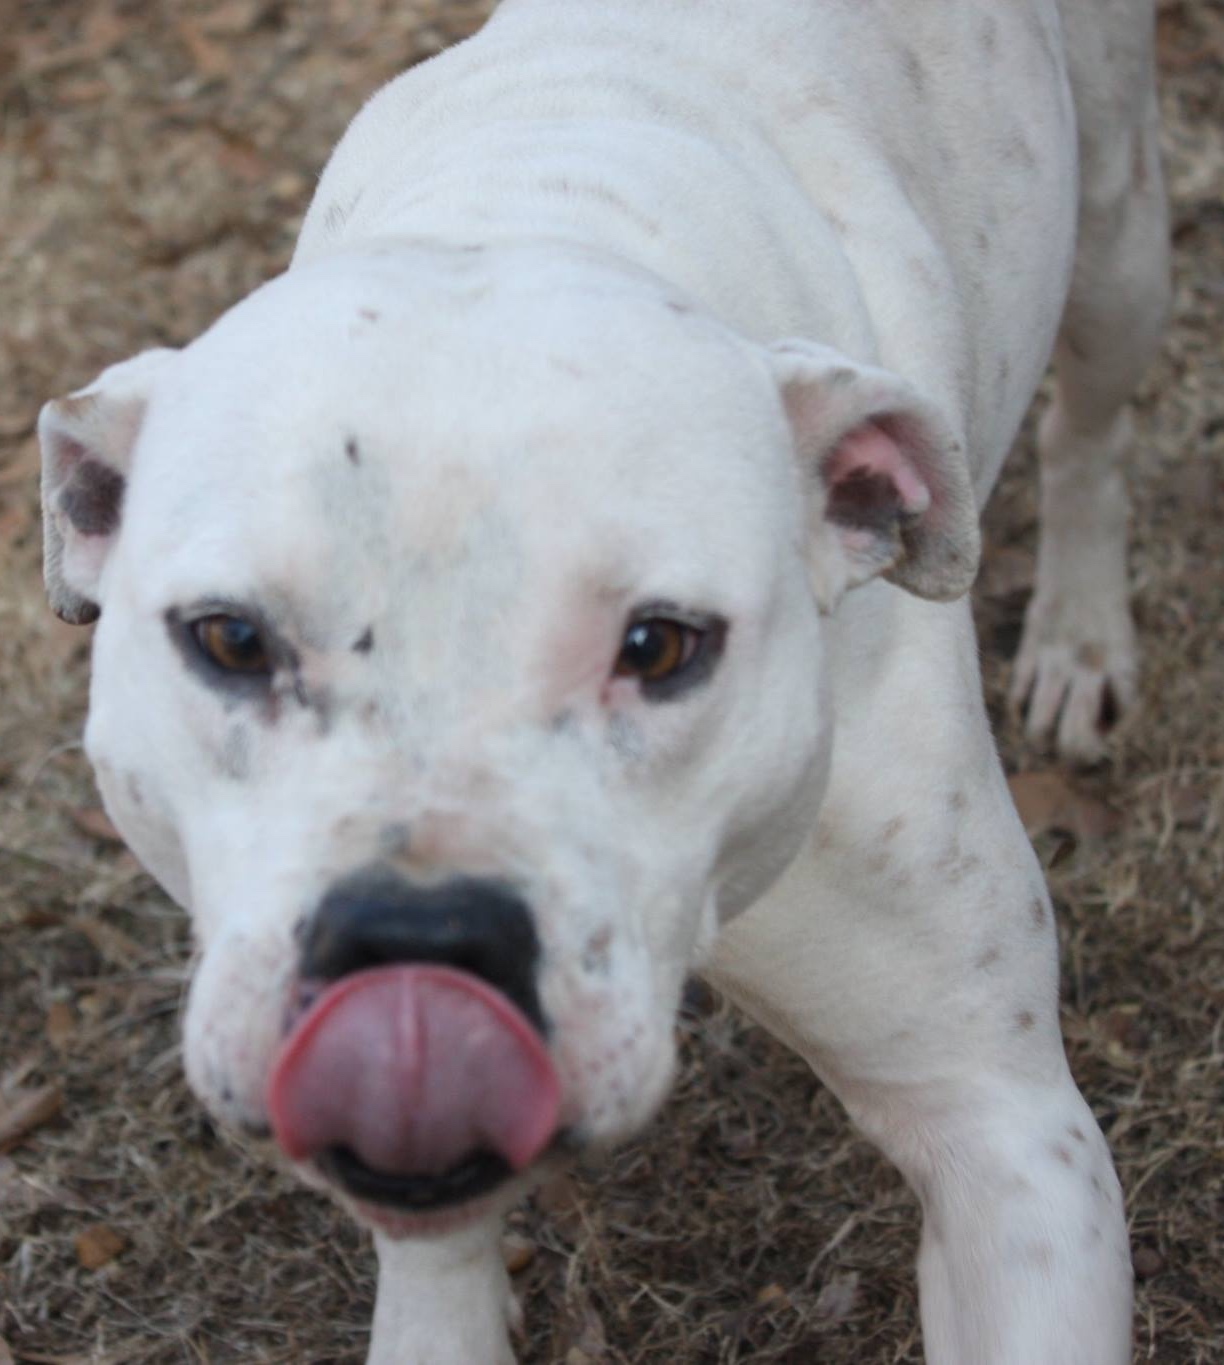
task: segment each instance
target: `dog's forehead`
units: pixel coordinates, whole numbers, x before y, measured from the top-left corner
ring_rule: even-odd
[[[761,456],[781,421],[762,374],[741,345],[663,291],[580,265],[567,270],[493,252],[400,251],[316,264],[282,277],[236,308],[184,353],[173,379],[154,397],[139,452],[132,519],[148,553],[163,559],[250,556],[279,560],[281,575],[318,573],[340,563],[409,552],[425,567],[459,562],[478,540],[485,568],[531,553],[564,560],[566,548],[631,561],[641,555],[724,562],[728,553],[752,554],[763,503],[787,504],[786,474]]]

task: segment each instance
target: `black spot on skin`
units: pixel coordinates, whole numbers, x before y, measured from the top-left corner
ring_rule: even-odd
[[[358,310],[359,317],[366,321],[373,322],[378,322],[381,318],[381,313],[373,308],[363,307]]]
[[[1035,1025],[1035,1018],[1031,1011],[1023,1010],[1016,1015],[1016,1024],[1018,1029],[1023,1032],[1031,1031]]]
[[[881,839],[886,842],[893,840],[905,825],[905,816],[899,815],[889,820],[884,826],[881,831]]]
[[[1087,1139],[1082,1130],[1076,1125],[1072,1125],[1068,1131],[1071,1138],[1075,1141],[1081,1143],[1086,1143]]]
[[[943,857],[939,865],[949,885],[956,885],[963,881],[983,863],[977,854],[961,854],[959,845],[955,841]]]
[[[299,668],[294,667],[290,680],[290,689],[294,698],[303,709],[310,709],[313,703]]]
[[[965,810],[968,805],[968,798],[965,792],[957,790],[951,797],[949,801],[949,806],[952,811],[959,812]]]
[[[372,626],[368,626],[361,636],[356,640],[352,646],[352,651],[361,654],[367,654],[371,652],[374,646],[374,634]]]
[[[973,239],[975,248],[982,254],[988,254],[990,247],[990,238],[988,233],[982,227],[975,230]]]
[[[1036,155],[1026,138],[1021,134],[1017,133],[1004,144],[1002,155],[1004,160],[1021,166],[1028,170],[1035,169],[1037,162]]]
[[[410,849],[410,828],[407,822],[395,821],[387,824],[379,832],[378,840],[380,853],[387,859],[403,858],[408,856]]]
[[[664,304],[668,310],[676,314],[681,315],[691,314],[693,310],[689,305],[673,299],[667,299]]]
[[[219,770],[225,777],[238,782],[244,781],[250,774],[250,737],[244,726],[234,724],[228,731],[224,739],[218,764]]]
[[[1064,1145],[1060,1143],[1056,1143],[1051,1146],[1051,1153],[1060,1163],[1071,1167],[1074,1163],[1074,1159],[1071,1151]]]
[[[903,52],[902,63],[904,76],[916,95],[921,95],[925,89],[926,81],[926,73],[922,62],[913,50],[908,48]]]
[[[987,970],[1001,959],[1002,953],[999,946],[991,946],[984,951],[975,962],[975,967],[979,970]]]
[[[345,453],[346,457],[351,464],[355,466],[359,465],[361,461],[359,447],[355,438],[349,436],[345,443]]]
[[[608,975],[611,964],[611,947],[613,936],[611,925],[605,925],[589,937],[584,947],[582,955],[582,968],[589,974],[604,977]]]
[[[103,536],[112,534],[118,528],[125,481],[117,471],[97,461],[86,458],[79,463],[58,498],[58,506],[78,533],[88,536]]]
[[[549,730],[555,734],[562,734],[570,732],[576,727],[576,715],[570,708],[565,708],[555,714],[549,721]]]
[[[988,60],[994,57],[997,48],[998,26],[994,17],[988,16],[983,22],[981,30],[981,45],[983,53]]]
[[[1132,183],[1135,190],[1142,191],[1146,188],[1150,175],[1147,159],[1146,143],[1141,135],[1135,141],[1132,152]]]
[[[129,798],[136,807],[143,807],[144,803],[144,798],[138,778],[135,774],[128,774],[126,780],[127,790]]]
[[[1042,900],[1038,898],[1033,900],[1030,906],[1030,913],[1034,927],[1039,929],[1045,926],[1046,918],[1046,911],[1045,906]]]

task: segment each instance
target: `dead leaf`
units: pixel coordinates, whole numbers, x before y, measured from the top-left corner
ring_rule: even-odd
[[[567,1364],[572,1356],[578,1365],[588,1362],[592,1364],[608,1360],[608,1350],[605,1330],[602,1319],[593,1307],[587,1305],[583,1311],[581,1328],[566,1358]]]
[[[857,1294],[860,1277],[856,1271],[845,1274],[833,1276],[822,1288],[816,1302],[815,1309],[818,1314],[836,1322],[841,1322],[847,1319],[853,1310]]]
[[[211,34],[236,35],[249,32],[257,26],[265,8],[264,0],[222,0],[222,2],[211,4],[201,21],[201,27]]]
[[[125,968],[132,968],[145,957],[145,948],[129,935],[115,927],[95,918],[83,915],[74,917],[70,924],[86,936],[109,965]],[[86,1001],[82,999],[81,1006],[83,1010],[87,1008]]]
[[[18,41],[18,66],[21,73],[27,76],[39,76],[70,68],[80,63],[94,65],[109,54],[127,35],[128,26],[109,5],[99,5],[88,13],[82,27],[82,36],[80,42],[52,49],[41,39],[23,39]]]
[[[515,1234],[510,1234],[502,1238],[501,1248],[502,1259],[507,1271],[512,1275],[519,1273],[533,1262],[536,1252],[536,1244],[528,1238]]]
[[[114,1260],[126,1248],[127,1240],[106,1223],[92,1224],[77,1234],[74,1245],[79,1263],[87,1270],[97,1270]]]
[[[184,16],[178,23],[179,33],[190,55],[197,72],[203,79],[214,79],[227,73],[230,63],[225,49],[207,37],[198,23]]]
[[[535,1202],[562,1234],[569,1236],[575,1235],[582,1225],[581,1196],[576,1182],[567,1174],[561,1173],[545,1181],[536,1192]]]
[[[1137,1247],[1133,1254],[1132,1262],[1135,1275],[1139,1280],[1148,1279],[1160,1273],[1165,1267],[1166,1263],[1164,1257],[1156,1247],[1148,1245]]]
[[[51,1084],[34,1088],[23,1088],[0,1092],[0,1152],[10,1149],[36,1129],[50,1122],[60,1113],[63,1103],[63,1094],[59,1085]]]
[[[1014,802],[1030,837],[1053,830],[1065,831],[1082,840],[1097,840],[1118,829],[1121,823],[1120,815],[1100,800],[1076,788],[1060,771],[1017,773],[1008,780]]]
[[[72,821],[81,831],[93,838],[103,842],[123,843],[122,837],[110,819],[100,807],[83,807],[70,810],[69,814]]]
[[[107,97],[111,92],[111,87],[106,81],[89,78],[76,78],[59,84],[56,91],[57,104],[80,105],[94,103]]]
[[[267,181],[272,176],[272,164],[252,141],[230,134],[222,134],[221,145],[216,155],[216,161],[228,174],[245,185],[254,186]]]
[[[76,1019],[71,1005],[65,1001],[54,1001],[50,1006],[47,1013],[46,1029],[49,1040],[57,1050],[63,1050],[71,1040],[76,1030]]]

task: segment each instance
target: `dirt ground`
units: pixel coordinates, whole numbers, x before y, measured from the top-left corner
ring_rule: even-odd
[[[360,1362],[368,1326],[374,1270],[367,1242],[323,1203],[217,1133],[184,1088],[176,1031],[189,948],[183,921],[111,836],[80,750],[89,633],[56,623],[41,594],[33,421],[40,401],[86,382],[102,365],[152,344],[184,344],[225,307],[284,265],[317,171],[349,116],[380,81],[477,27],[486,0],[19,0],[0,6],[0,1362]],[[1136,1359],[1176,1365],[1224,1361],[1224,933],[1219,916],[1224,789],[1224,2],[1176,0],[1161,5],[1160,42],[1177,284],[1175,324],[1142,396],[1133,575],[1145,664],[1141,711],[1096,771],[1071,776],[1022,742],[1001,698],[1033,566],[1033,469],[1026,435],[989,515],[990,549],[978,595],[986,685],[1006,761],[1020,785],[1059,906],[1066,1030],[1073,1069],[1112,1143],[1126,1189],[1138,1279]],[[605,1168],[554,1186],[515,1218],[529,1362],[891,1362],[920,1360],[913,1279],[917,1208],[896,1174],[849,1131],[836,1105],[797,1061],[712,998],[695,991],[682,1025],[686,1063],[676,1095],[650,1131]]]

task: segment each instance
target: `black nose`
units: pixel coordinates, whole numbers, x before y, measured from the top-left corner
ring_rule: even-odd
[[[544,1028],[535,982],[539,946],[531,914],[525,903],[502,882],[461,877],[431,886],[413,885],[389,867],[376,865],[352,873],[331,888],[308,923],[302,947],[302,976],[329,981],[363,969],[398,963],[436,963],[464,970],[484,979],[508,997],[542,1032]]]

